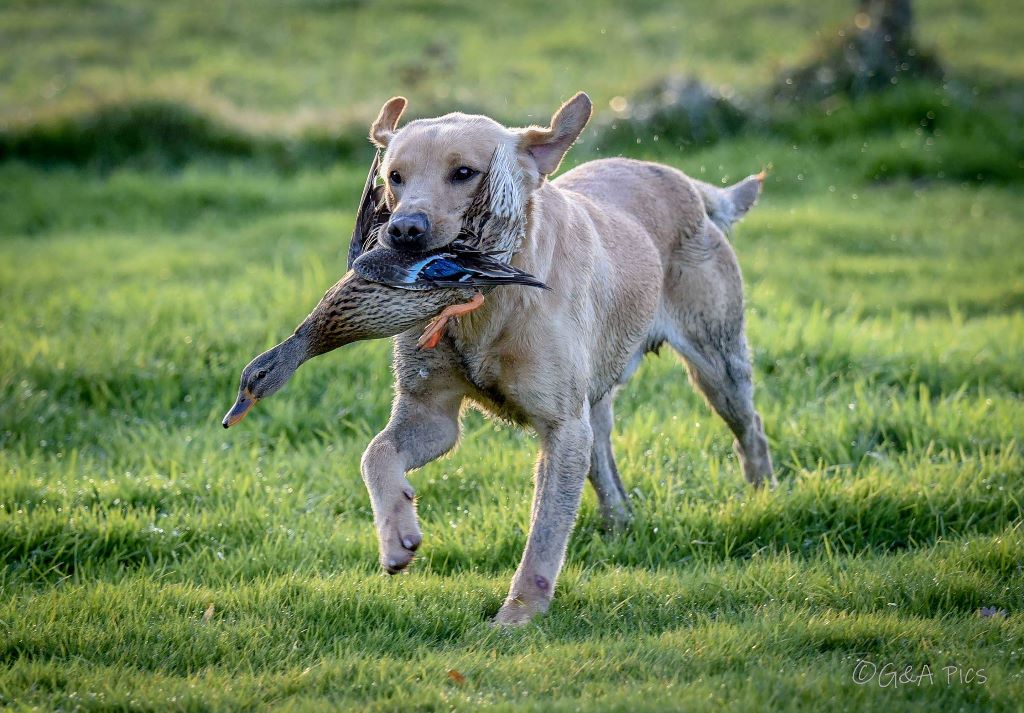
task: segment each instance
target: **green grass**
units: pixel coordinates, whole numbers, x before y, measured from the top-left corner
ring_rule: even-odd
[[[74,119],[42,152],[0,162],[0,707],[22,710],[207,710],[211,709],[508,710],[1020,710],[1024,694],[1024,361],[1024,213],[1019,108],[988,85],[979,95],[914,87],[826,116],[806,114],[707,147],[589,132],[573,160],[620,152],[666,161],[708,180],[734,179],[772,163],[765,198],[732,236],[745,271],[758,395],[782,484],[774,493],[753,493],[744,486],[726,430],[687,385],[681,365],[667,353],[649,360],[618,400],[614,445],[638,518],[630,532],[603,535],[593,494],[587,493],[551,613],[516,632],[489,628],[524,546],[536,442],[530,435],[467,413],[459,451],[414,473],[425,540],[411,572],[391,579],[379,574],[369,503],[357,470],[361,450],[388,418],[391,386],[386,342],[356,344],[312,362],[281,392],[229,433],[219,427],[247,359],[286,335],[343,271],[346,238],[365,171],[361,148],[344,135],[294,147],[286,118],[348,102],[340,114],[363,123],[392,89],[381,78],[428,43],[451,39],[460,60],[448,76],[434,69],[414,87],[426,106],[471,103],[519,121],[581,85],[608,99],[691,62],[717,81],[762,82],[775,61],[796,60],[813,44],[813,28],[843,19],[845,2],[798,12],[795,5],[604,7],[585,16],[552,9],[548,24],[529,20],[530,8],[505,10],[486,22],[536,30],[498,40],[496,61],[459,4],[441,4],[430,19],[413,7],[378,25],[374,3],[292,2],[307,31],[291,46],[263,28],[270,10],[200,15],[173,5],[71,4],[80,22],[66,22],[70,7],[10,3],[0,10],[0,107],[18,106],[34,142],[65,112]],[[1020,53],[1010,48],[1021,14],[980,3],[919,5],[923,34],[964,74],[1021,80]],[[72,113],[99,100],[194,101],[207,113],[117,113],[90,128]],[[861,660],[934,671],[921,685],[852,681]],[[76,71],[77,83],[46,101],[34,93],[62,62]],[[363,44],[340,43],[330,24],[348,13]],[[946,666],[985,670],[985,683],[949,679]],[[245,129],[275,129],[251,142],[232,128],[238,109]],[[112,125],[139,139],[131,151],[109,139]],[[385,38],[403,30],[416,39],[393,50]],[[126,50],[105,39],[137,31]],[[692,44],[665,44],[677,28]],[[1005,610],[1008,616],[980,617],[984,606]],[[607,24],[607,45],[591,44]]]
[[[841,146],[800,160],[801,181],[781,157],[764,201],[734,236],[747,276],[760,401],[783,483],[775,493],[751,494],[742,483],[726,431],[689,389],[678,362],[666,356],[650,360],[620,399],[615,443],[639,519],[628,535],[601,536],[593,496],[588,493],[553,612],[534,627],[511,633],[487,628],[524,544],[534,443],[529,436],[469,414],[461,450],[415,474],[426,542],[410,575],[388,579],[377,573],[370,507],[357,472],[360,450],[387,419],[390,385],[386,343],[359,344],[316,361],[235,432],[218,428],[242,363],[289,331],[339,272],[361,166],[281,175],[202,166],[171,175],[117,171],[107,177],[6,164],[0,177],[17,191],[3,211],[2,317],[0,452],[0,586],[3,590],[1,700],[28,706],[182,708],[279,704],[311,709],[339,704],[385,708],[639,706],[818,708],[830,699],[849,706],[1007,706],[1021,695],[1024,587],[1021,515],[1024,266],[1015,228],[1024,217],[1015,186],[872,184],[832,169]],[[987,684],[884,689],[851,682],[857,659],[986,669]],[[689,171],[737,174],[788,147],[751,139],[675,160]],[[977,618],[984,605],[1012,612],[1006,620]],[[447,679],[451,668],[467,677],[461,686]]]

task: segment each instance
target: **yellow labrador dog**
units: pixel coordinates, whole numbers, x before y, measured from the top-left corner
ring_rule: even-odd
[[[750,361],[744,331],[743,288],[737,260],[725,233],[757,200],[763,176],[753,176],[730,188],[711,187],[665,165],[618,158],[591,161],[548,181],[592,115],[591,99],[581,92],[556,111],[548,127],[508,128],[487,117],[457,113],[398,125],[407,100],[397,96],[386,103],[371,128],[371,140],[384,151],[381,167],[390,222],[381,239],[392,248],[422,251],[443,247],[455,239],[478,181],[491,165],[503,166],[502,180],[525,217],[525,230],[512,264],[547,283],[549,290],[515,286],[499,288],[474,301],[446,325],[434,349],[418,349],[419,328],[397,336],[393,355],[398,386],[390,421],[364,452],[361,467],[374,510],[382,566],[394,573],[408,566],[421,542],[413,490],[405,474],[449,452],[458,441],[460,410],[469,401],[496,415],[535,429],[541,441],[528,542],[495,623],[514,626],[548,610],[587,477],[595,488],[603,517],[612,528],[627,523],[631,511],[615,465],[610,439],[615,391],[632,375],[644,355],[666,343],[683,357],[691,380],[735,434],[735,448],[746,479],[755,486],[774,481],[767,440],[754,404]]]

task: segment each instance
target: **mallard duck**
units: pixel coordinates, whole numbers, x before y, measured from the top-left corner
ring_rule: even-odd
[[[310,359],[356,341],[392,337],[425,322],[438,313],[453,309],[448,315],[456,317],[467,297],[465,290],[448,288],[411,292],[366,280],[350,270],[327,291],[319,303],[287,339],[253,359],[242,372],[236,401],[222,421],[222,425],[227,428],[239,422],[256,403],[281,389],[301,365]]]
[[[447,320],[478,308],[484,301],[483,291],[505,283],[544,287],[541,281],[507,263],[522,239],[523,216],[510,199],[490,176],[500,168],[493,163],[465,216],[458,240],[445,248],[429,253],[405,253],[382,246],[376,238],[388,219],[386,204],[382,200],[382,187],[375,185],[381,159],[379,151],[371,166],[362,197],[348,257],[349,271],[334,285],[288,339],[253,359],[242,372],[236,401],[221,423],[227,428],[241,421],[256,403],[278,391],[305,361],[355,341],[391,337],[432,319],[418,342],[422,348],[431,348],[439,342]]]

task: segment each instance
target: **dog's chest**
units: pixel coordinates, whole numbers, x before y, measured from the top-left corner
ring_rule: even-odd
[[[456,367],[470,388],[470,397],[487,410],[502,418],[523,424],[530,423],[529,410],[517,396],[521,391],[516,382],[525,375],[518,367],[520,361],[513,351],[502,349],[500,345],[491,342],[485,345],[464,342],[456,337],[448,336],[448,345],[454,355]]]

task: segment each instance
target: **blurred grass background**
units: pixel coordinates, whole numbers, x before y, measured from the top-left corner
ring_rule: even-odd
[[[1018,710],[1024,697],[1024,542],[1020,533],[1024,421],[1024,253],[1020,246],[1024,168],[1024,12],[1001,1],[917,3],[917,36],[944,64],[943,78],[919,78],[872,95],[790,103],[765,99],[765,88],[823,50],[856,10],[849,2],[510,4],[293,1],[282,3],[9,2],[0,7],[0,641],[0,705],[16,709],[140,710],[246,708],[426,710],[471,709],[935,709]],[[482,110],[515,125],[541,121],[578,88],[592,93],[599,111],[568,164],[616,153],[668,162],[709,181],[732,180],[771,164],[765,199],[732,236],[745,272],[758,395],[783,485],[774,493],[751,494],[742,482],[726,430],[688,387],[677,361],[651,358],[619,400],[615,446],[639,518],[631,533],[603,536],[588,492],[552,613],[537,625],[509,633],[488,629],[525,542],[534,439],[468,413],[460,451],[414,474],[426,543],[410,574],[388,579],[378,573],[369,505],[357,470],[361,449],[386,421],[391,393],[387,343],[358,344],[311,363],[237,431],[218,428],[246,360],[286,335],[344,269],[344,251],[370,150],[362,136],[381,103],[395,93],[410,96],[412,114]],[[851,680],[856,661],[986,669],[988,681],[884,688]],[[693,108],[663,101],[666,89],[697,76],[719,118],[695,125]]]
[[[600,105],[667,73],[697,73],[744,86],[766,81],[782,58],[797,56],[814,41],[815,33],[849,15],[848,3],[834,0],[805,7],[797,2],[766,4],[745,0],[708,9],[700,3],[658,2],[621,3],[598,0],[585,9],[534,0],[490,6],[456,0],[435,3],[310,0],[231,2],[138,3],[124,0],[109,2],[10,3],[0,14],[4,47],[0,101],[5,121],[27,121],[141,97],[171,98],[226,115],[248,127],[285,130],[309,126],[363,125],[399,87],[412,101],[411,110],[428,114],[450,110],[453,105],[476,109],[513,122],[547,119],[556,105],[584,85]],[[971,28],[946,20],[943,30],[955,33],[951,46],[971,38]],[[742,22],[745,32],[726,31]]]
[[[307,127],[362,126],[398,88],[412,100],[411,110],[430,115],[456,106],[482,111],[511,122],[548,119],[553,107],[583,86],[601,106],[616,95],[627,95],[661,77],[686,73],[743,90],[769,82],[783,67],[802,58],[853,15],[854,5],[847,0],[815,2],[736,0],[724,3],[595,0],[583,8],[534,0],[488,6],[462,0],[436,2],[348,0],[304,0],[236,2],[157,2],[58,0],[44,4],[14,0],[0,9],[0,41],[6,49],[0,59],[0,121],[28,122],[142,97],[179,100],[256,129],[291,130]],[[923,45],[940,47],[945,60],[965,74],[1019,79],[1022,70],[1019,46],[1024,20],[1015,5],[999,0],[934,0],[918,3],[917,31]]]

